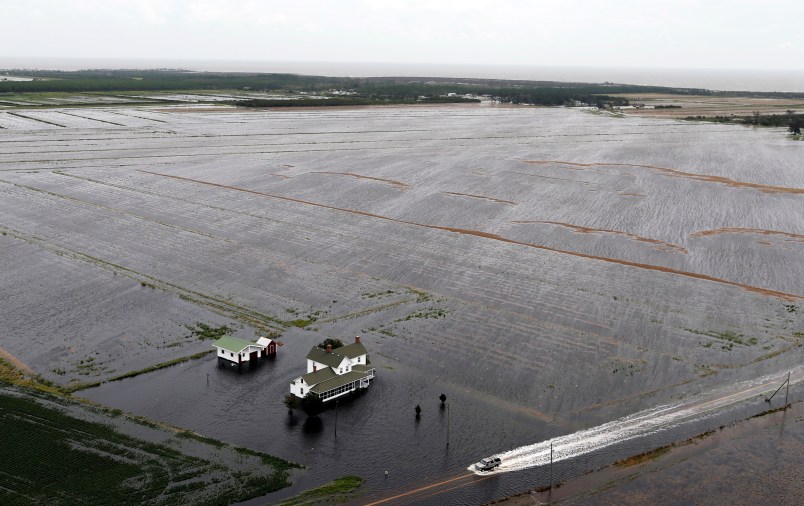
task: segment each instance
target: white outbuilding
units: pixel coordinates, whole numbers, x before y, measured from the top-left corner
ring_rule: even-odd
[[[256,343],[231,336],[225,336],[215,341],[212,345],[217,349],[217,355],[219,362],[235,365],[240,365],[244,363],[248,363],[252,365],[256,364],[259,358],[276,355],[276,342],[271,339],[264,337],[260,337]]]

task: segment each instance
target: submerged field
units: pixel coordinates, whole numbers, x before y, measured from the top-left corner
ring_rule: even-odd
[[[452,471],[479,457],[592,425],[709,389],[789,368],[804,359],[804,172],[800,169],[804,144],[786,139],[781,130],[590,114],[581,110],[446,106],[294,111],[195,110],[182,108],[124,107],[0,111],[0,257],[4,295],[0,347],[48,379],[67,386],[106,379],[210,348],[187,328],[200,323],[231,326],[239,336],[282,335],[278,359],[252,374],[239,376],[215,369],[211,358],[85,391],[91,398],[322,469],[319,484],[345,474],[363,474],[370,493],[389,493]],[[323,430],[289,419],[281,402],[289,381],[303,370],[306,350],[325,336],[346,340],[359,333],[379,374],[371,390],[340,413],[337,441],[322,436],[334,422],[326,412]],[[444,417],[435,398],[443,391],[451,401],[452,445],[443,453]],[[522,481],[469,496],[472,501],[512,492]],[[284,437],[251,437],[252,427],[270,427]],[[413,426],[414,405],[426,407],[422,424]],[[413,447],[426,463],[403,463]],[[370,475],[391,466],[393,480]],[[366,453],[341,451],[339,445],[363,448]]]
[[[218,504],[248,499],[289,485],[289,470],[299,466],[246,449],[229,447],[218,441],[202,438],[191,432],[173,432],[153,424],[146,424],[38,392],[4,387],[0,388],[0,442],[4,451],[0,469],[0,499],[4,505],[65,504],[151,504],[155,505]]]

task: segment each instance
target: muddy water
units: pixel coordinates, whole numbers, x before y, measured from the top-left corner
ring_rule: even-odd
[[[85,392],[96,400],[312,465],[300,487],[352,472],[367,476],[372,498],[451,478],[477,458],[585,429],[727,385],[781,371],[801,363],[804,211],[801,144],[785,139],[782,131],[637,118],[617,118],[559,109],[434,108],[240,113],[105,109],[36,112],[37,118],[66,126],[36,129],[34,121],[0,130],[0,254],[10,269],[0,273],[7,296],[0,315],[13,322],[14,334],[0,336],[0,347],[22,355],[28,343],[78,342],[84,356],[104,342],[108,370],[127,370],[133,349],[155,362],[188,354],[207,343],[167,347],[185,324],[241,322],[240,336],[251,337],[258,326],[284,332],[278,360],[251,373],[233,374],[204,359]],[[334,436],[334,412],[324,414],[319,428],[287,415],[281,401],[311,345],[327,337],[348,338],[360,333],[380,376],[369,393],[338,409],[338,440]],[[538,468],[455,488],[454,501],[478,502],[545,481]],[[53,353],[38,351],[20,357],[38,373],[57,368]],[[446,415],[436,401],[442,391],[449,397],[451,444],[446,448]],[[309,320],[305,330],[287,330],[278,320]],[[148,334],[173,333],[154,350]],[[111,330],[136,334],[136,348]],[[416,403],[425,409],[418,424],[412,417]],[[561,463],[576,471],[587,464]]]

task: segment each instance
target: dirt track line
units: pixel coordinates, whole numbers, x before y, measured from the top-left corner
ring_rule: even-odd
[[[348,172],[317,171],[314,171],[310,173],[317,174],[340,175],[344,176],[348,176],[360,179],[372,180],[386,183],[392,186],[402,189],[406,189],[411,187],[411,185],[400,181],[380,178],[369,176]]]
[[[70,116],[97,122],[109,124],[122,127],[126,127],[127,125],[116,123],[111,121],[98,119],[67,112],[63,111],[55,111],[57,113]]]
[[[517,161],[535,165],[542,165],[555,164],[586,168],[590,167],[605,166],[643,168],[654,170],[675,177],[679,177],[701,181],[717,183],[739,188],[753,188],[768,193],[781,193],[804,194],[804,188],[793,188],[738,181],[726,177],[692,173],[686,172],[676,169],[651,165],[620,163],[595,162],[591,163],[580,163],[557,160],[533,160],[517,159]]]
[[[780,236],[794,239],[800,242],[804,242],[804,235],[780,231],[760,229],[728,227],[716,229],[699,231],[698,232],[690,233],[690,237],[702,237],[723,234],[750,234],[769,235]]]
[[[509,201],[481,195],[469,194],[454,192],[441,192],[448,195],[452,195],[472,198],[492,201],[493,202],[506,204],[513,205],[518,205],[518,202]]]
[[[688,254],[688,249],[678,245],[640,236],[622,231],[606,229],[599,229],[580,226],[562,222],[531,220],[524,220],[520,221],[514,221],[515,224],[549,224],[569,228],[576,232],[583,233],[605,233],[613,235],[622,235],[636,241],[659,245],[660,247],[685,254]]]
[[[338,207],[286,196],[278,195],[206,181],[167,174],[163,174],[144,170],[137,170],[140,172],[162,177],[201,184],[209,186],[232,190],[316,207],[359,215],[407,225],[490,239],[506,243],[547,251],[647,270],[661,272],[738,287],[748,291],[793,302],[804,299],[804,296],[740,283],[704,274],[630,261],[621,259],[606,257],[559,249],[512,239],[490,233],[477,230],[419,223],[375,214],[364,211]]]
[[[617,187],[600,183],[566,178],[562,178],[537,174],[533,174],[525,172],[513,171],[506,171],[513,174],[523,175],[530,177],[548,179],[578,183],[585,186],[595,186],[611,188],[617,189]]]

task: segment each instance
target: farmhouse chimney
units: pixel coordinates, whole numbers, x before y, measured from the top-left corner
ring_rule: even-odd
[[[356,336],[355,337],[355,342],[356,344],[360,344],[361,340],[360,342],[360,336],[358,335]]]
[[[331,344],[327,344],[326,349],[326,353],[332,353],[332,346]]]

